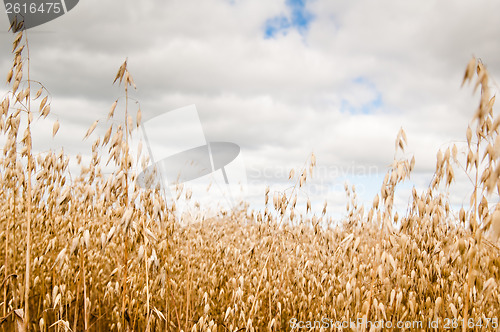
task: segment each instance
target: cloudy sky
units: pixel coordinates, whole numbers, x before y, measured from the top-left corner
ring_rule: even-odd
[[[202,0],[137,1],[127,0],[84,0],[64,16],[29,31],[31,63],[31,77],[44,83],[52,97],[52,115],[40,127],[35,144],[39,149],[63,147],[71,155],[89,153],[89,145],[81,140],[88,128],[96,118],[104,121],[110,106],[117,98],[123,98],[123,90],[111,83],[125,57],[138,89],[131,96],[140,102],[145,121],[170,110],[195,104],[207,140],[234,142],[241,147],[241,164],[245,167],[248,187],[247,198],[255,207],[262,203],[266,183],[274,190],[282,190],[291,185],[286,180],[289,168],[300,168],[313,150],[317,157],[317,175],[308,188],[310,197],[319,207],[327,199],[333,216],[345,208],[344,181],[355,184],[362,200],[370,202],[394,157],[394,141],[401,126],[408,136],[407,157],[416,156],[416,167],[411,181],[401,190],[400,201],[406,204],[408,187],[424,188],[429,182],[435,166],[437,150],[452,142],[464,142],[466,129],[478,101],[478,95],[473,96],[471,87],[460,87],[466,64],[473,54],[483,60],[493,77],[500,77],[500,25],[498,21],[500,2],[492,0],[414,1],[372,0]],[[12,58],[10,51],[14,35],[6,32],[9,25],[7,15],[0,15],[0,44],[0,73],[8,73]],[[467,183],[458,183],[453,198],[455,204],[467,203]],[[52,123],[56,118],[61,124],[60,133],[54,141],[50,136]],[[178,126],[172,129],[185,136],[189,128]],[[107,127],[103,125],[96,128],[96,134],[103,134]],[[4,84],[0,89],[2,96],[7,92]]]

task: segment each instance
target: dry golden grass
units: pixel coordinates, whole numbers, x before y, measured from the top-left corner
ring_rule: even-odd
[[[500,189],[500,139],[498,135],[499,118],[493,115],[493,98],[488,87],[488,74],[483,64],[474,59],[468,64],[464,81],[473,81],[481,90],[481,99],[472,124],[466,131],[468,150],[465,167],[474,187],[469,208],[453,212],[439,188],[452,186],[455,166],[460,162],[456,146],[437,154],[436,172],[429,189],[421,194],[414,190],[407,214],[399,216],[393,207],[395,187],[410,176],[416,160],[395,159],[384,180],[380,192],[367,212],[358,204],[354,187],[345,187],[349,200],[345,219],[334,224],[326,216],[326,201],[321,216],[310,215],[311,202],[307,200],[305,214],[297,210],[297,190],[312,176],[316,160],[313,154],[302,169],[289,172],[293,187],[286,192],[276,193],[265,192],[266,211],[250,211],[246,205],[213,218],[200,218],[191,226],[181,227],[174,217],[174,205],[163,200],[159,189],[136,188],[132,166],[135,162],[128,151],[128,142],[134,121],[128,114],[128,88],[135,85],[124,61],[115,78],[125,89],[125,101],[114,101],[109,114],[112,118],[118,106],[124,106],[126,122],[119,126],[111,126],[102,139],[93,143],[91,164],[82,166],[81,174],[70,180],[67,169],[69,160],[62,152],[35,156],[31,150],[30,124],[33,105],[46,93],[42,85],[23,76],[25,66],[29,68],[29,56],[23,57],[28,48],[22,31],[17,34],[13,47],[14,64],[6,79],[12,89],[1,103],[0,130],[8,137],[0,161],[0,237],[1,241],[0,326],[5,331],[19,330],[54,331],[283,331],[292,329],[292,322],[355,321],[362,318],[371,322],[422,322],[421,329],[429,329],[431,322],[439,322],[437,331],[449,327],[493,330],[500,313],[500,257],[496,241],[500,232],[500,208],[489,202]],[[113,175],[105,178],[101,171],[101,155],[116,166]],[[37,112],[46,117],[50,111],[50,102],[45,95],[39,103]],[[396,138],[396,150],[403,151],[407,143],[406,133],[401,129]],[[376,330],[361,324],[351,330]],[[30,91],[35,84],[42,87],[34,96]],[[96,121],[84,136],[89,137],[97,125]],[[21,128],[22,117],[28,119],[26,128]],[[60,124],[56,121],[52,134],[56,134]],[[140,109],[134,125],[140,125]],[[338,330],[336,326],[326,328],[322,330]]]

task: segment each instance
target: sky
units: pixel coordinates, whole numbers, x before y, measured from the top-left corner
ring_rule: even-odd
[[[144,122],[168,111],[195,104],[206,141],[232,142],[240,146],[239,166],[244,168],[246,188],[243,196],[256,208],[262,207],[265,188],[269,184],[272,192],[294,186],[287,178],[290,168],[300,168],[313,151],[317,160],[316,174],[302,192],[320,212],[326,199],[330,215],[340,216],[345,209],[344,183],[355,184],[361,201],[369,206],[394,158],[396,135],[402,126],[409,140],[404,157],[415,156],[416,162],[410,181],[399,190],[396,202],[405,208],[412,186],[421,190],[428,185],[435,167],[437,151],[455,142],[464,152],[465,131],[477,106],[479,95],[472,94],[472,87],[461,87],[465,66],[473,55],[485,63],[493,78],[500,77],[500,25],[498,21],[500,2],[492,0],[453,0],[407,2],[391,0],[337,0],[228,0],[180,1],[84,0],[63,16],[28,31],[32,78],[41,81],[50,92],[52,114],[35,129],[34,146],[40,150],[63,148],[70,155],[89,155],[91,141],[81,141],[88,127],[97,119],[102,119],[94,135],[103,135],[107,127],[104,123],[111,104],[117,99],[124,100],[123,89],[112,83],[118,69],[126,58],[137,88],[130,96],[139,101]],[[7,73],[12,63],[11,46],[14,36],[7,31],[9,24],[6,14],[0,16],[0,73]],[[459,179],[450,194],[454,205],[468,204],[467,195],[471,189],[467,182]],[[186,137],[190,128],[181,125],[168,129],[171,136]],[[52,123],[57,119],[61,125],[60,133],[52,140]],[[0,94],[5,95],[7,86],[1,83]],[[137,105],[133,101],[130,106],[135,111]]]

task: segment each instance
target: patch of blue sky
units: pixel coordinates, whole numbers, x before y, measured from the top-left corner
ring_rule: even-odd
[[[286,35],[290,29],[294,28],[302,34],[309,28],[310,22],[314,19],[314,15],[306,9],[306,0],[287,0],[285,5],[289,8],[289,13],[276,16],[266,20],[264,28],[265,38],[267,39],[276,37],[279,34]]]
[[[372,114],[383,106],[383,101],[381,93],[377,93],[376,98],[367,103],[364,103],[360,105],[355,105],[350,102],[346,99],[342,99],[340,107],[341,112],[347,112],[353,114]]]
[[[350,188],[355,184],[358,204],[364,206],[365,216],[366,217],[376,195],[381,196],[381,188],[386,172],[384,171],[377,174],[363,175],[350,175],[344,178],[339,178],[337,182],[347,183]],[[411,202],[412,190],[415,184],[412,181],[408,180],[396,185],[395,198],[393,205],[393,213],[398,212],[399,217],[407,215],[409,203]],[[379,207],[384,206],[380,199]],[[344,205],[348,201],[347,197]]]
[[[296,27],[300,30],[302,29],[306,29],[309,27],[309,23],[315,18],[311,13],[306,10],[306,0],[287,0],[287,4],[291,10],[291,19],[292,25]]]
[[[265,26],[265,37],[267,38],[271,38],[275,37],[278,33],[285,35],[290,27],[291,27],[291,24],[289,20],[286,16],[282,15],[281,16],[277,16],[267,20]]]
[[[361,114],[370,114],[383,107],[383,97],[381,92],[377,88],[373,82],[362,76],[358,76],[351,81],[355,84],[354,85],[353,89],[358,87],[372,91],[374,98],[364,103],[355,105],[355,104],[346,99],[342,99],[340,107],[341,111],[345,112]]]

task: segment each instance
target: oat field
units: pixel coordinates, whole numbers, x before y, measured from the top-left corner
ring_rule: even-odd
[[[206,218],[201,210],[195,220],[180,220],[175,217],[175,204],[164,199],[158,188],[143,189],[136,186],[133,165],[146,162],[129,153],[130,133],[141,122],[141,111],[129,108],[128,91],[135,86],[125,61],[119,69],[114,82],[124,90],[125,98],[115,101],[110,95],[109,119],[117,112],[126,112],[123,125],[111,125],[105,136],[94,141],[89,165],[80,161],[81,173],[70,177],[68,170],[69,157],[60,151],[36,155],[32,150],[31,124],[39,117],[48,117],[52,99],[42,84],[29,76],[29,46],[22,30],[14,38],[12,70],[7,74],[8,94],[0,102],[0,131],[8,138],[0,157],[0,327],[4,331],[312,331],[437,330],[456,329],[481,331],[498,329],[500,313],[500,260],[498,240],[500,233],[500,208],[497,204],[500,187],[500,117],[495,115],[489,75],[483,63],[473,58],[467,65],[463,85],[479,91],[479,106],[472,112],[470,125],[463,124],[469,152],[462,156],[454,145],[437,152],[436,170],[429,188],[421,193],[414,189],[405,215],[398,215],[393,205],[396,186],[410,177],[416,160],[394,159],[371,207],[358,205],[355,187],[345,186],[348,199],[345,218],[333,221],[324,211],[310,211],[311,202],[307,201],[304,212],[296,202],[301,199],[298,189],[314,175],[316,156],[310,155],[303,169],[291,170],[289,180],[292,187],[284,192],[262,192],[267,209],[255,212],[243,203],[235,210]],[[444,189],[453,188],[455,172],[467,172],[472,184],[471,203],[457,211],[452,209]],[[407,145],[406,133],[401,128],[396,138],[396,151],[403,151]],[[115,167],[112,176],[104,176],[102,170],[106,162]],[[60,124],[56,122],[47,135],[56,135]],[[90,136],[98,122],[81,135]]]

